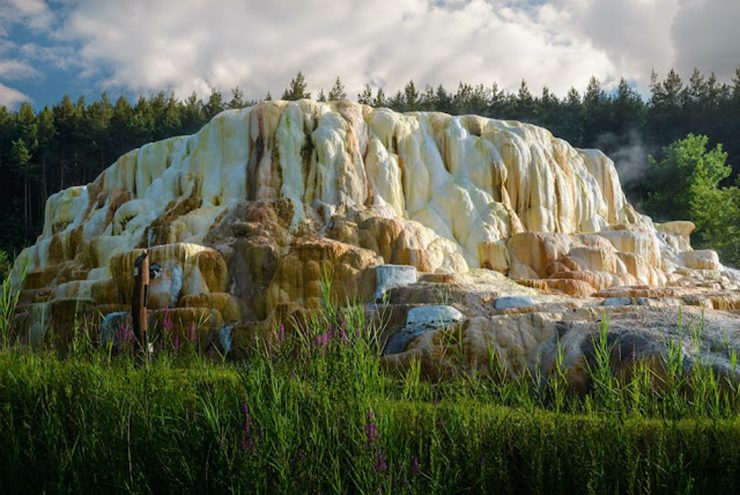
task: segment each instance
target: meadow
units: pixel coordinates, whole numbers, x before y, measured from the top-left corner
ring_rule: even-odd
[[[161,334],[151,363],[140,362],[130,332],[123,327],[116,340],[103,345],[96,342],[96,329],[82,327],[66,351],[48,345],[32,351],[17,344],[7,326],[3,328],[3,348],[0,352],[0,493],[337,493],[681,493],[730,491],[740,484],[740,400],[735,381],[715,375],[709,366],[685,366],[680,348],[669,348],[660,377],[646,366],[638,367],[629,379],[618,380],[611,371],[607,321],[594,328],[595,358],[590,370],[592,385],[588,395],[570,393],[563,368],[546,376],[534,372],[515,381],[502,379],[502,370],[493,369],[438,382],[426,380],[418,365],[401,375],[383,371],[379,327],[365,320],[361,306],[342,308],[328,306],[298,331],[287,332],[282,325],[240,351],[244,358],[233,359],[216,351],[204,352],[198,339]],[[14,303],[10,290],[2,308],[6,316]]]

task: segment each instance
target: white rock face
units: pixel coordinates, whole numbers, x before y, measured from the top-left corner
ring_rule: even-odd
[[[97,305],[125,303],[124,283],[112,280],[117,266],[123,271],[136,249],[157,246],[164,272],[153,291],[169,306],[178,306],[180,297],[224,291],[235,286],[233,269],[223,279],[203,279],[204,262],[219,276],[213,260],[219,253],[196,248],[238,205],[243,203],[290,204],[286,239],[277,246],[285,256],[292,248],[294,240],[309,233],[374,251],[387,264],[408,264],[427,272],[465,272],[470,268],[489,268],[521,279],[548,279],[548,288],[582,295],[618,285],[680,283],[689,269],[724,271],[713,252],[692,252],[688,242],[691,223],[665,224],[659,233],[650,219],[637,213],[625,200],[613,162],[597,150],[578,150],[538,126],[471,116],[454,117],[440,113],[397,113],[349,102],[318,103],[306,100],[294,102],[265,102],[247,109],[222,112],[194,135],[148,144],[119,158],[91,184],[62,190],[47,201],[44,229],[36,244],[20,253],[15,267],[26,265],[32,274],[29,291],[55,286],[53,297],[36,292],[28,297],[30,304],[44,304],[67,298],[93,298]],[[279,273],[302,273],[302,279],[318,272],[306,254],[298,261],[307,263],[303,269]],[[233,252],[233,239],[220,246],[212,244],[221,254]],[[346,260],[348,276],[359,268]],[[283,279],[280,293],[291,300]],[[164,245],[192,246],[165,249]],[[247,235],[255,229],[246,224]]]
[[[387,216],[415,220],[451,242],[470,266],[479,267],[479,244],[498,241],[520,231],[573,233],[598,231],[610,224],[633,222],[611,161],[598,151],[579,151],[537,126],[470,116],[454,117],[437,113],[401,114],[345,102],[330,104],[301,101],[263,104],[243,110],[223,112],[194,136],[176,138],[150,144],[124,155],[91,185],[71,188],[49,197],[44,229],[38,243],[23,255],[33,269],[51,264],[48,241],[53,234],[68,232],[83,224],[85,242],[101,236],[112,237],[102,251],[103,256],[132,249],[140,244],[145,228],[166,210],[169,203],[196,194],[203,199],[202,206],[188,213],[166,231],[167,242],[198,242],[217,215],[239,199],[290,199],[295,207],[293,227],[310,218],[328,221],[331,215],[364,206]],[[113,202],[123,194],[128,199],[115,210],[113,221],[105,221]]]

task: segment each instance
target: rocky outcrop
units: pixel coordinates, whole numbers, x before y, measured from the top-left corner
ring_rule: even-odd
[[[454,275],[443,284],[421,280],[415,284],[390,291],[390,307],[383,310],[399,313],[391,315],[386,333],[390,336],[382,362],[387,370],[404,374],[417,362],[424,376],[432,380],[447,379],[465,372],[471,375],[511,380],[532,379],[547,380],[564,372],[567,385],[575,392],[584,393],[591,389],[590,371],[596,366],[595,349],[601,332],[605,330],[612,371],[624,384],[639,366],[646,366],[659,385],[661,377],[665,377],[670,348],[681,353],[682,371],[689,372],[698,364],[712,369],[722,386],[726,380],[740,381],[740,372],[732,361],[740,352],[739,296],[726,292],[724,298],[698,287],[669,289],[622,289],[624,294],[640,294],[636,297],[581,298],[545,293],[526,288],[502,276],[497,278],[476,269],[465,275]],[[422,308],[436,308],[442,293],[447,307],[458,308],[464,316],[447,325],[427,325],[423,327],[402,317]]]
[[[599,151],[575,149],[543,128],[522,123],[439,113],[399,113],[348,102],[318,103],[306,100],[294,102],[265,102],[248,109],[223,112],[195,134],[149,144],[120,157],[91,184],[66,189],[48,198],[43,234],[17,257],[16,266],[29,269],[15,323],[32,342],[49,327],[61,328],[82,317],[125,311],[130,301],[134,259],[145,249],[162,267],[162,274],[150,284],[150,306],[155,322],[166,308],[182,326],[206,325],[214,329],[283,317],[290,308],[316,308],[328,287],[336,301],[369,301],[378,296],[375,269],[381,265],[408,265],[421,275],[414,287],[479,270],[514,280],[531,294],[561,294],[577,298],[650,297],[640,291],[663,290],[666,295],[699,287],[715,291],[716,306],[729,307],[735,303],[728,291],[738,286],[738,272],[724,268],[713,251],[692,251],[688,238],[694,226],[687,221],[656,225],[626,202],[613,163]],[[406,303],[423,296],[411,289]],[[465,328],[483,328],[481,323],[469,323]]]

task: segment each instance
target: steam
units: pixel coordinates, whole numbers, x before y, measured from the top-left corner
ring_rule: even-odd
[[[645,198],[644,183],[649,170],[648,157],[654,150],[644,143],[641,134],[636,130],[632,129],[620,135],[613,133],[606,133],[599,136],[596,141],[596,147],[604,151],[614,162],[622,187],[629,202],[637,206]]]
[[[620,136],[613,133],[607,133],[598,137],[597,142],[597,148],[602,149],[613,161],[623,187],[632,188],[637,187],[642,180],[647,176],[648,170],[648,156],[651,151],[648,146],[644,143],[640,134],[635,130],[631,130]]]

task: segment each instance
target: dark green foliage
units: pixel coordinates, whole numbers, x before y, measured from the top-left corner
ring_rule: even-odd
[[[282,97],[283,100],[289,100],[291,101],[310,98],[311,96],[310,92],[306,92],[307,86],[304,75],[299,71],[295,78],[291,80],[289,87],[284,90]]]
[[[239,109],[244,108],[248,106],[244,100],[243,95],[244,97],[243,91],[238,87],[234,87],[236,88],[232,88],[232,98],[229,103],[228,106],[229,109]]]
[[[708,137],[689,134],[685,139],[679,140],[664,148],[663,153],[664,158],[660,162],[649,156],[650,169],[649,177],[653,190],[643,207],[657,220],[679,220],[682,214],[696,223],[697,229],[694,239],[696,247],[710,247],[718,251],[723,260],[736,266],[740,265],[740,248],[737,244],[737,237],[740,230],[740,190],[736,187],[720,187],[721,182],[732,174],[732,168],[726,164],[727,155],[720,144],[710,151],[707,150]]]
[[[222,111],[226,108],[222,95],[216,88],[212,88],[211,94],[208,101],[204,107],[204,111],[206,116],[206,119],[209,120]]]
[[[368,83],[360,94],[358,94],[357,99],[358,103],[368,105],[372,104],[372,89]]]
[[[338,76],[332,88],[329,93],[328,98],[329,101],[337,101],[346,99],[347,95],[344,86]]]

